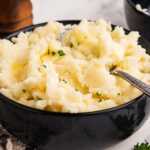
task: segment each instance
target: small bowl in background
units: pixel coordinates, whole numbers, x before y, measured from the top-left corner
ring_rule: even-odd
[[[141,11],[143,10],[138,10],[136,6],[138,5],[136,4],[140,4],[140,5],[143,9],[147,9],[150,8],[150,1],[148,0],[125,0],[124,2],[124,6],[125,12],[127,23],[129,27],[130,30],[136,30],[140,32],[140,34],[146,38],[148,39],[146,40],[150,40],[150,10],[148,13],[148,11],[145,13]]]

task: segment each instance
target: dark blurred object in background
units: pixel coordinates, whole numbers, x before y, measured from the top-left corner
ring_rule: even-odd
[[[32,12],[32,5],[30,0],[0,0],[0,36],[3,37],[6,35],[24,27],[32,24],[32,17],[33,19]]]
[[[149,11],[150,5],[150,0],[124,0],[124,5],[126,17],[127,23],[128,25],[130,30],[135,30],[139,31],[141,35],[149,41],[150,41],[150,9]],[[137,11],[136,4],[140,4],[142,8],[146,8],[147,9],[147,13],[142,12],[142,10],[138,10]]]

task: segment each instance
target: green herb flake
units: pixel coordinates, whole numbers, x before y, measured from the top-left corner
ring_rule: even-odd
[[[146,141],[143,143],[138,143],[134,146],[133,150],[150,150],[150,144]]]
[[[36,99],[37,101],[42,100],[44,100],[42,98],[37,96]]]
[[[102,99],[99,99],[98,102],[102,102]]]
[[[26,90],[24,89],[21,90],[23,91],[21,92],[26,93]]]
[[[98,97],[101,96],[101,93],[97,92],[94,94]]]
[[[48,68],[47,67],[44,63],[43,66],[44,68]]]
[[[80,42],[77,42],[77,46],[81,45],[80,44]]]
[[[61,80],[65,83],[67,83],[67,81],[65,79]]]
[[[64,79],[61,79],[60,77],[59,81],[62,82],[66,83],[68,82]]]
[[[122,93],[117,93],[118,96],[122,95],[120,94]]]
[[[51,52],[52,56],[55,56],[57,54],[55,53],[57,52],[53,51]]]
[[[64,56],[65,54],[63,50],[59,50],[58,52],[59,56]]]
[[[74,47],[73,43],[70,43],[70,47],[73,48]]]

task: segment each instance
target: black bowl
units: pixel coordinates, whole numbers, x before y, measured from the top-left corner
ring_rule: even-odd
[[[148,0],[124,0],[124,6],[125,12],[127,23],[129,27],[129,29],[134,30],[138,30],[141,34],[142,35],[149,40],[150,40],[150,13],[148,14],[146,14],[137,10],[136,8],[136,4],[140,4],[143,8],[148,8],[150,5],[150,1]]]
[[[0,119],[1,123],[7,130],[26,144],[32,147],[31,150],[35,147],[40,150],[50,150],[48,149],[57,150],[94,150],[101,150],[112,145],[129,136],[142,126],[141,125],[147,120],[150,113],[150,98],[143,94],[135,99],[127,103],[120,106],[109,109],[98,111],[81,113],[73,114],[69,113],[49,112],[30,108],[15,102],[11,100],[7,97],[1,94],[0,95]],[[45,25],[45,23],[42,24],[34,25],[26,28],[21,31],[30,31],[37,27]],[[150,48],[150,46],[142,37],[140,41],[143,47]],[[64,24],[69,24],[67,23],[75,24],[80,21],[63,21]],[[6,37],[9,39],[19,34],[20,31]]]

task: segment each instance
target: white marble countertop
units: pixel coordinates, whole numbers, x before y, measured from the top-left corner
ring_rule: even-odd
[[[88,19],[92,19],[105,18],[105,19],[110,21],[114,24],[121,25],[125,27],[127,27],[125,21],[123,7],[123,0],[50,0],[32,0],[34,5],[34,21],[35,23],[40,22],[47,20],[54,19],[58,20],[69,19],[82,19],[84,18]]]
[[[114,24],[121,25],[126,28],[127,28],[126,21],[125,23],[125,18],[123,8],[123,0],[32,0],[34,11],[33,9],[34,15],[34,23],[43,22],[54,19],[56,20],[71,19],[84,19],[82,18],[90,19],[94,19],[103,18],[107,20],[112,22]],[[132,136],[120,143],[119,143],[113,147],[106,149],[109,150],[131,150],[131,149],[137,142],[141,142],[145,140],[146,140],[150,141],[150,135],[148,132],[150,129],[150,120],[148,120],[142,128]],[[8,139],[7,146],[6,150],[23,150],[24,148],[19,144],[15,142],[11,142]],[[14,141],[14,140],[9,139],[12,141]],[[14,145],[11,143],[15,143]],[[0,149],[1,150],[1,146]]]

